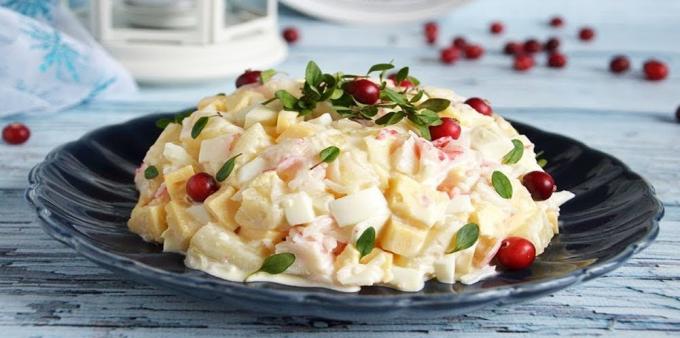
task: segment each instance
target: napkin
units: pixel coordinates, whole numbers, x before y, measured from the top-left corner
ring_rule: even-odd
[[[43,113],[59,111],[90,100],[125,95],[135,92],[137,88],[134,80],[126,70],[102,49],[68,8],[60,4],[59,0],[0,0],[0,103],[0,117],[20,113]]]

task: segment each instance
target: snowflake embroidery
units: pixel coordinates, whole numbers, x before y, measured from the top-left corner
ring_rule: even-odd
[[[49,21],[51,21],[53,17],[52,15],[52,11],[55,6],[56,2],[55,0],[0,0],[0,5],[6,7],[24,15],[36,18],[42,17]]]
[[[80,78],[76,66],[80,60],[80,54],[63,40],[61,34],[55,30],[47,30],[34,25],[23,31],[37,43],[30,47],[34,49],[44,50],[46,53],[43,57],[43,61],[40,65],[40,71],[44,73],[53,68],[55,69],[57,78],[67,82],[69,76],[72,81],[79,82]]]
[[[83,101],[83,103],[89,102],[90,101],[103,92],[109,88],[113,83],[117,81],[117,78],[115,76],[108,78],[104,78],[100,80],[95,83],[94,87],[88,95]]]

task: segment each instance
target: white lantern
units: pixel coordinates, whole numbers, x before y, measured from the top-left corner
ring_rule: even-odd
[[[275,0],[92,0],[90,11],[90,27],[97,40],[141,82],[162,83],[194,82],[222,78],[240,73],[249,68],[266,68],[282,60],[287,54],[286,46],[279,36],[277,25],[277,5]]]

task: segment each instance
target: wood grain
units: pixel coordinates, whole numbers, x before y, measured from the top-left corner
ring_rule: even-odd
[[[283,10],[282,25],[297,25],[302,33],[302,43],[292,48],[290,58],[278,68],[300,76],[307,60],[315,59],[325,70],[363,71],[372,63],[394,59],[399,64],[410,64],[413,72],[426,83],[453,88],[464,94],[489,97],[502,115],[574,137],[618,157],[654,184],[667,209],[658,240],[621,268],[605,276],[540,299],[518,305],[474,312],[465,316],[417,321],[406,319],[372,323],[331,321],[304,317],[271,317],[231,310],[130,281],[101,269],[43,233],[23,196],[28,170],[42,159],[48,151],[95,128],[152,112],[178,110],[194,103],[203,95],[231,90],[231,82],[179,87],[144,87],[139,96],[91,103],[49,116],[18,115],[1,121],[20,120],[30,125],[34,136],[24,147],[0,146],[0,249],[0,330],[5,337],[164,337],[257,336],[290,337],[317,335],[332,337],[401,337],[466,335],[470,337],[519,336],[595,336],[606,335],[642,337],[680,334],[680,155],[680,124],[673,123],[672,112],[680,102],[680,81],[673,69],[680,69],[680,46],[676,42],[680,29],[680,2],[663,0],[646,1],[622,0],[597,1],[573,0],[566,2],[529,0],[518,1],[486,0],[473,2],[441,20],[443,38],[462,33],[487,47],[487,55],[479,62],[463,62],[448,68],[436,63],[437,51],[422,44],[419,23],[387,27],[340,26],[320,22]],[[544,37],[555,34],[563,37],[570,67],[560,71],[539,67],[528,74],[517,74],[509,69],[509,60],[499,53],[500,46],[509,38]],[[671,77],[660,84],[640,80],[639,63],[650,56],[660,57],[671,66]],[[631,55],[638,69],[630,74],[615,78],[605,71],[610,56],[621,52]],[[597,28],[597,41],[586,45],[573,39],[578,26],[589,23]],[[502,39],[486,34],[488,21],[502,18],[509,31]],[[568,26],[557,32],[546,27],[545,20],[555,12],[565,16]]]

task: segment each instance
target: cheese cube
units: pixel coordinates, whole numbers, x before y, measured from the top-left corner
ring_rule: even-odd
[[[145,241],[154,242],[163,242],[161,235],[167,228],[167,224],[165,214],[164,205],[146,205],[148,206],[137,205],[132,211],[130,218],[128,221],[128,228],[133,232],[141,236]]]
[[[336,270],[339,270],[341,267],[350,265],[359,264],[360,254],[356,248],[352,244],[347,244],[344,249],[336,258],[334,263]]]
[[[269,199],[252,188],[249,188],[242,191],[241,198],[241,204],[235,216],[236,222],[243,227],[264,230],[277,228],[282,225],[284,213],[279,206],[273,205]]]
[[[278,113],[276,127],[276,133],[280,135],[285,131],[291,126],[297,123],[298,112],[282,110]]]
[[[380,247],[388,251],[407,257],[413,257],[418,254],[427,236],[427,231],[404,223],[393,216],[388,223],[385,229],[382,231],[379,239]]]
[[[167,204],[165,208],[168,226],[162,235],[164,247],[164,251],[184,253],[187,250],[190,240],[198,229],[203,225],[194,220],[186,211],[185,207],[173,201],[172,201]]]
[[[495,237],[500,235],[501,236],[506,232],[503,225],[506,218],[506,213],[492,204],[485,203],[477,206],[475,211],[470,216],[470,222],[478,224],[480,229],[480,235]]]
[[[198,160],[211,175],[215,175],[218,170],[220,169],[223,164],[229,157],[231,144],[234,139],[234,135],[225,135],[203,140],[201,143]]]
[[[225,184],[218,191],[211,195],[204,201],[203,206],[207,211],[217,222],[221,226],[229,230],[234,230],[239,226],[234,219],[234,216],[238,209],[239,203],[230,199],[236,191],[234,188]]]
[[[390,181],[391,188],[388,195],[389,206],[393,213],[403,218],[412,224],[425,229],[428,229],[443,218],[449,201],[448,195],[431,187],[427,187],[404,175],[399,174]]]
[[[291,226],[308,223],[315,219],[315,215],[312,200],[305,192],[298,192],[300,193],[289,194],[284,196],[282,204],[287,222]]]
[[[376,187],[371,187],[335,200],[330,203],[330,210],[331,214],[339,226],[346,226],[353,225],[383,212],[387,209],[387,203],[381,191]]]
[[[246,273],[250,273],[259,269],[262,265],[263,259],[255,250],[242,241],[237,235],[230,231],[226,230],[215,224],[210,223],[200,229],[191,240],[191,248],[196,250],[208,257],[219,262],[226,262],[237,267]]]
[[[311,124],[307,122],[300,122],[300,123],[289,126],[284,132],[280,134],[276,141],[278,143],[285,139],[294,138],[303,138],[314,135],[316,132],[316,128]]]
[[[264,106],[260,105],[256,105],[249,109],[245,115],[244,124],[244,128],[248,128],[257,123],[258,123],[264,126],[275,126],[277,121],[278,114],[274,111]]]
[[[259,152],[266,147],[270,146],[272,144],[270,136],[266,132],[262,125],[257,123],[245,130],[245,131],[241,136],[232,149],[232,154],[242,154],[243,160],[241,161],[247,161],[251,159]]]
[[[168,193],[172,201],[177,202],[175,203],[189,204],[189,198],[186,192],[186,183],[195,173],[193,168],[190,164],[180,169],[165,175],[165,182]]]

